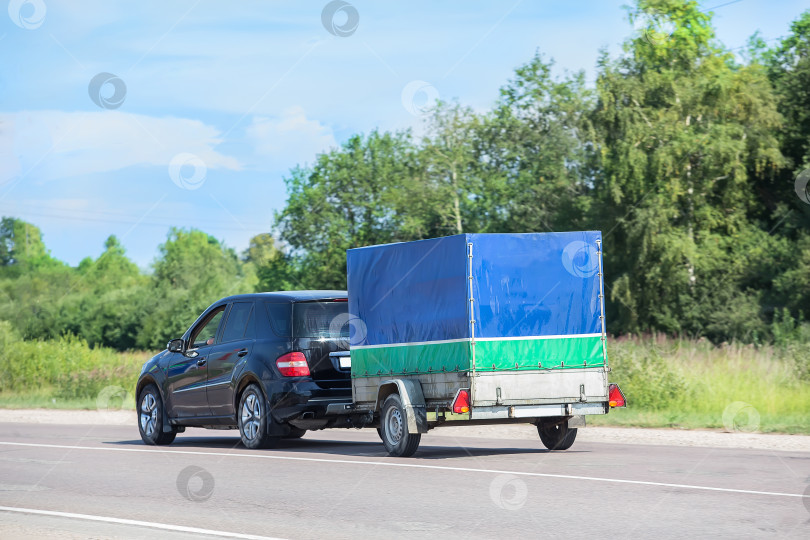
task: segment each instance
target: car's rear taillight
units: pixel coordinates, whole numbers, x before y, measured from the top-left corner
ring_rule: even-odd
[[[611,408],[620,407],[626,407],[626,401],[624,396],[618,385],[614,383],[609,383],[609,405]]]
[[[470,405],[469,392],[463,389],[458,392],[453,402],[452,408],[454,413],[458,414],[467,413],[470,411]]]
[[[306,359],[303,353],[299,352],[292,352],[279,357],[276,362],[278,368],[282,375],[288,377],[310,376],[310,371]]]

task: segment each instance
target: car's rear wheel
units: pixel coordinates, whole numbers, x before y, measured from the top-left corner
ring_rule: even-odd
[[[268,448],[275,446],[281,437],[267,435],[269,424],[272,420],[269,414],[266,401],[263,394],[257,385],[251,384],[243,392],[240,399],[238,422],[241,439],[244,446],[251,449]]]
[[[567,420],[557,421],[542,422],[536,425],[541,441],[548,450],[567,450],[572,446],[575,440],[577,432],[577,428],[569,428]]]
[[[406,415],[400,396],[396,394],[392,394],[385,399],[381,413],[381,421],[380,434],[384,445],[390,456],[403,457],[412,456],[418,448],[422,435],[418,433],[410,433],[408,429]]]
[[[174,428],[167,432],[163,431],[163,405],[161,397],[157,388],[154,384],[149,384],[142,389],[138,398],[138,421],[139,431],[143,442],[149,445],[167,445],[173,442],[176,436],[177,432]]]

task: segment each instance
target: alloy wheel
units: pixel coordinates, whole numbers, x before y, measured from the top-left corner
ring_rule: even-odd
[[[253,440],[257,437],[260,430],[262,417],[261,412],[261,405],[259,400],[255,394],[249,394],[246,398],[241,411],[242,430],[245,437],[249,440]]]
[[[140,407],[140,423],[142,431],[149,437],[152,436],[156,428],[158,412],[157,401],[154,395],[150,392],[146,392],[143,396]]]

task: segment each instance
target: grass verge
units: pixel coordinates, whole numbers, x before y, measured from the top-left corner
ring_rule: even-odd
[[[619,384],[628,399],[628,408],[614,410],[605,417],[593,417],[592,425],[689,428],[722,428],[730,431],[773,432],[810,434],[810,356],[808,344],[797,342],[764,346],[727,344],[717,347],[704,340],[673,339],[661,336],[615,338],[609,341],[610,380]]]
[[[57,340],[39,341],[26,341],[19,338],[6,321],[0,321],[0,407],[11,408],[41,408],[84,409],[134,407],[134,399],[131,395],[142,366],[153,353],[147,352],[119,352],[106,348],[92,348],[84,341],[70,335]]]

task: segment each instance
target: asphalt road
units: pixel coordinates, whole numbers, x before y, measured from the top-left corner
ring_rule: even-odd
[[[276,450],[250,451],[241,447],[234,431],[189,430],[168,447],[146,447],[140,441],[136,427],[51,425],[4,423],[0,425],[0,537],[92,537],[195,538],[209,534],[296,538],[515,538],[536,537],[595,538],[771,537],[810,538],[810,453],[581,442],[565,452],[546,452],[538,440],[503,440],[442,436],[441,428],[423,437],[419,452],[412,459],[387,458],[374,430],[310,432],[303,439],[286,441]]]

